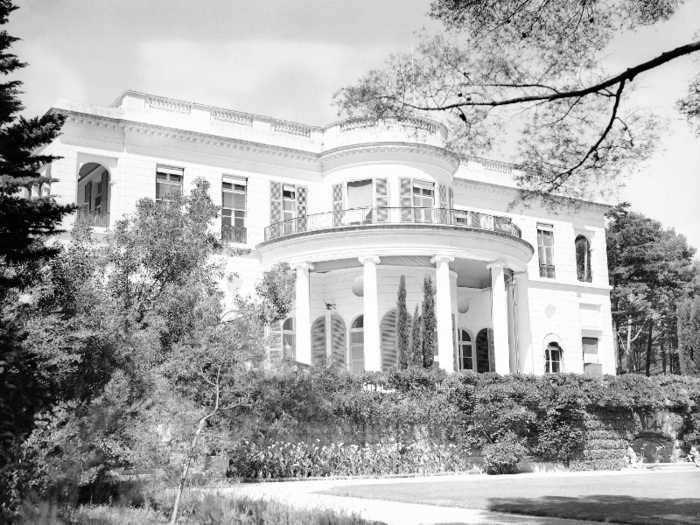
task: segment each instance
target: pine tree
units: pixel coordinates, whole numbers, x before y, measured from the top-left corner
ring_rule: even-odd
[[[423,360],[422,364],[424,368],[428,368],[432,367],[434,360],[435,337],[436,329],[435,302],[433,294],[433,282],[430,276],[426,275],[423,284],[423,301],[421,322],[422,326],[422,343],[421,347]]]
[[[397,345],[399,356],[399,368],[406,369],[409,364],[410,358],[409,354],[410,348],[411,328],[409,316],[406,303],[406,292],[405,275],[400,278],[397,301]]]
[[[42,185],[51,183],[51,178],[40,176],[39,169],[57,158],[50,155],[35,155],[34,151],[57,137],[64,120],[61,115],[51,114],[27,119],[17,114],[24,109],[19,97],[22,83],[16,80],[0,83],[0,301],[4,298],[11,287],[23,286],[30,282],[36,273],[32,264],[56,253],[55,248],[45,246],[43,242],[46,236],[54,233],[64,215],[72,210],[71,206],[58,205],[50,196],[39,196],[34,199],[23,198],[22,190],[36,188],[41,193]],[[2,30],[0,34],[0,74],[7,76],[26,66],[10,51],[11,45],[19,39]],[[17,8],[10,0],[0,0],[0,25],[7,24],[10,13]]]
[[[412,327],[410,356],[409,354],[408,366],[415,366],[422,367],[423,365],[422,343],[421,334],[421,324],[419,306],[420,305],[416,304]]]

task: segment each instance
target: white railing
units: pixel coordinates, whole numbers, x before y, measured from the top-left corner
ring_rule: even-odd
[[[410,207],[394,208],[362,208],[310,215],[284,221],[265,227],[265,241],[271,241],[298,233],[325,230],[344,227],[374,227],[390,224],[451,226],[453,227],[486,230],[502,233],[517,238],[521,238],[521,230],[509,218],[499,217],[477,212],[436,208],[414,208]]]
[[[227,110],[211,109],[211,119],[214,120],[230,124],[234,124],[249,127],[253,127],[253,116],[246,114]]]
[[[273,130],[275,133],[279,133],[309,138],[311,134],[311,127],[293,123],[282,121],[273,121]]]
[[[157,97],[148,97],[148,106],[154,109],[184,114],[190,114],[191,112],[192,104],[165,98]]]

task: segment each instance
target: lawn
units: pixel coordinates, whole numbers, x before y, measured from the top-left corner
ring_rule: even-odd
[[[469,480],[444,482],[358,485],[335,488],[324,492],[333,495],[477,509],[501,512],[640,525],[660,525],[673,524],[700,525],[700,472],[670,472],[648,473],[635,472],[631,474],[578,476],[554,475],[547,477],[533,477],[529,476],[501,478],[476,476]]]

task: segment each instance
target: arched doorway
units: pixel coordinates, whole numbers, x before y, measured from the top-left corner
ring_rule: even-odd
[[[94,162],[90,162],[83,165],[80,169],[78,175],[77,196],[76,201],[79,207],[78,212],[78,218],[89,223],[91,226],[102,227],[109,227],[110,219],[110,174],[108,169],[99,163]]]
[[[457,360],[458,370],[474,370],[474,352],[472,339],[470,333],[465,329],[463,328],[459,330],[458,337],[458,353]]]
[[[492,340],[491,331],[492,330],[484,328],[478,333],[476,339],[476,373],[484,373],[493,371]]]
[[[282,326],[282,357],[285,359],[296,360],[296,345],[295,324],[295,320],[293,317],[285,320]]]
[[[361,372],[365,370],[364,343],[364,320],[363,315],[359,315],[352,323],[350,331],[350,367],[352,372],[355,373]]]

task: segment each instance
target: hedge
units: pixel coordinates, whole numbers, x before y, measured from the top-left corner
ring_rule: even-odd
[[[461,373],[448,374],[436,369],[412,369],[354,375],[341,370],[313,367],[310,371],[292,369],[260,373],[252,397],[252,407],[235,422],[240,427],[243,419],[247,425],[249,446],[263,449],[275,443],[291,453],[297,443],[323,447],[356,445],[361,450],[393,446],[399,451],[418,444],[424,447],[452,447],[462,458],[513,436],[535,460],[563,463],[575,470],[621,468],[626,445],[643,430],[659,430],[653,426],[653,416],[660,410],[667,411],[682,424],[678,437],[686,450],[700,439],[700,379],[676,376],[647,377],[638,375],[595,377],[583,375],[557,374],[540,376]]]

